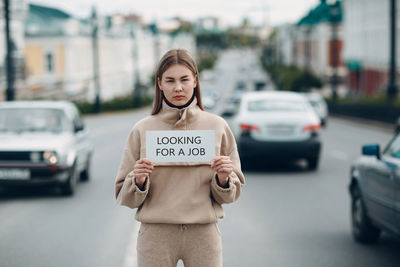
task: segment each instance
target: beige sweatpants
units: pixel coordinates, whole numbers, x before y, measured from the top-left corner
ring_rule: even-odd
[[[222,267],[222,250],[221,235],[217,223],[203,224],[155,224],[141,223],[138,236],[137,245],[137,255],[138,267],[176,267],[179,258],[183,261],[185,267]]]

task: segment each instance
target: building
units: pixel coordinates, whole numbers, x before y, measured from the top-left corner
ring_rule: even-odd
[[[295,65],[302,67],[311,71],[328,81],[335,75],[343,78],[346,74],[346,70],[342,58],[343,42],[342,19],[342,8],[341,1],[337,1],[333,3],[328,3],[327,0],[320,0],[320,4],[313,9],[296,24],[297,28],[293,37],[294,43],[293,58]]]
[[[390,57],[390,1],[362,0],[343,0],[344,12],[344,36],[346,43],[344,50],[344,58],[349,71],[347,83],[350,93],[357,95],[369,95],[385,91],[388,83],[388,77]],[[400,7],[397,5],[396,15],[400,13]],[[397,41],[397,51],[399,51],[400,43]],[[400,54],[397,52],[397,62],[399,62]],[[398,24],[395,32],[399,32],[400,27]]]
[[[42,98],[91,100],[95,97],[94,78],[94,60],[92,30],[92,22],[88,20],[80,20],[59,9],[30,4],[27,19],[25,23],[25,37],[26,43],[24,51],[25,56],[27,77],[26,82],[28,91],[27,98],[35,97]],[[121,29],[118,24],[113,28],[112,21],[108,18],[99,18],[98,45],[98,54],[100,85],[100,94],[103,101],[127,94],[132,90],[133,79],[132,42],[127,29]]]
[[[85,20],[79,19],[59,9],[30,4],[29,8],[28,17],[25,23],[25,35],[26,45],[24,51],[26,62],[27,77],[26,81],[29,98],[45,98],[70,99],[94,101],[97,93],[95,79],[95,63],[97,57],[100,95],[102,101],[109,100],[116,97],[130,95],[137,87],[152,86],[155,82],[151,80],[157,63],[162,54],[173,47],[189,49],[196,56],[195,38],[187,34],[177,34],[173,36],[158,30],[156,24],[150,27],[142,22],[140,16],[116,14],[104,17],[100,16]],[[98,27],[97,34],[98,54],[94,53],[93,24],[96,20]]]

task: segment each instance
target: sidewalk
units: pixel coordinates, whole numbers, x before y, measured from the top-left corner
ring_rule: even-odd
[[[328,121],[328,128],[329,126],[329,119],[332,118],[336,119],[345,120],[352,123],[361,125],[366,126],[370,126],[370,127],[382,129],[388,132],[392,132],[394,135],[395,129],[395,124],[387,123],[374,120],[370,120],[356,117],[341,115],[333,114],[329,114]]]

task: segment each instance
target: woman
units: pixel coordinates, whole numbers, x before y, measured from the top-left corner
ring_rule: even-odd
[[[224,214],[221,204],[231,203],[239,197],[244,180],[235,141],[231,131],[226,123],[222,118],[204,111],[201,100],[201,94],[197,68],[193,59],[187,51],[174,49],[167,52],[160,61],[156,74],[155,101],[151,115],[136,123],[128,137],[116,181],[116,197],[119,204],[138,209],[136,213],[136,220],[141,222],[137,244],[138,267],[157,266],[176,266],[178,260],[182,259],[186,267],[199,266],[222,266],[222,251],[221,238],[216,219],[223,218]],[[146,158],[146,131],[154,130],[213,130],[215,134],[215,158],[210,162],[192,162],[154,163]]]

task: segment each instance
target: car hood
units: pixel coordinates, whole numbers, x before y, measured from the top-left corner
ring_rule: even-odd
[[[71,135],[67,133],[62,134],[42,133],[19,133],[21,134],[0,133],[0,150],[26,151],[35,150],[57,150],[61,149],[66,146],[71,142]]]

